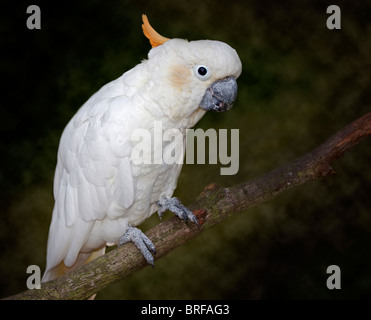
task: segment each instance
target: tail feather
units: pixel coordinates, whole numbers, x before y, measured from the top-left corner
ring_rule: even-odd
[[[103,247],[96,250],[92,252],[86,253],[79,253],[79,254],[75,263],[70,267],[66,266],[63,261],[58,264],[58,265],[51,268],[47,268],[42,278],[42,282],[46,282],[52,280],[80,267],[89,262],[99,257],[100,256],[104,255],[106,247],[107,246],[103,246]]]

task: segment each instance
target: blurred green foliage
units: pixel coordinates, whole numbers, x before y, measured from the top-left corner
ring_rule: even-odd
[[[324,1],[258,1],[254,0],[228,1],[143,1],[108,1],[91,0],[57,3],[40,1],[42,30],[26,29],[26,7],[32,3],[19,1],[1,5],[3,14],[0,22],[1,84],[0,146],[2,153],[0,165],[0,298],[26,289],[26,267],[34,263],[44,268],[47,234],[53,205],[52,182],[59,139],[65,125],[81,105],[104,84],[116,78],[145,58],[150,47],[141,30],[141,14],[146,13],[155,29],[165,36],[190,39],[216,39],[226,42],[236,49],[243,63],[243,72],[239,80],[239,95],[234,108],[223,114],[208,113],[197,126],[203,128],[238,128],[240,132],[240,170],[236,176],[219,176],[219,165],[184,165],[176,193],[186,204],[192,202],[207,184],[216,182],[224,186],[233,185],[260,175],[311,150],[341,128],[370,110],[371,30],[371,3],[367,1],[336,1],[342,12],[342,30],[328,30],[326,9],[331,3]],[[201,236],[156,262],[155,270],[149,267],[98,293],[97,299],[260,299],[273,298],[334,299],[371,297],[371,261],[369,250],[371,239],[371,156],[370,139],[365,140],[334,165],[337,175],[301,186],[235,217],[205,232]],[[342,290],[328,290],[326,286],[326,268],[333,263],[342,269]],[[156,214],[141,226],[145,230],[160,222]]]

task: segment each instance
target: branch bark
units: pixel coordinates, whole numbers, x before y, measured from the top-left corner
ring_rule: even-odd
[[[147,232],[147,236],[152,240],[157,249],[156,260],[167,254],[177,247],[200,234],[203,230],[223,221],[230,216],[246,210],[253,206],[270,199],[287,190],[298,186],[310,180],[316,180],[335,173],[331,165],[337,159],[371,133],[371,112],[365,115],[342,129],[317,148],[306,154],[260,177],[242,184],[227,188],[212,184],[206,187],[195,202],[188,207],[194,211],[200,222],[200,229],[193,224],[186,225],[176,217],[159,224]],[[133,244],[130,243],[115,249],[78,269],[52,281],[43,284],[40,290],[28,290],[5,299],[86,299],[111,284],[141,269],[147,265],[143,257]]]

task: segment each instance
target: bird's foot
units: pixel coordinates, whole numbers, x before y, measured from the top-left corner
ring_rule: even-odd
[[[128,228],[125,233],[120,239],[118,243],[118,247],[128,242],[133,242],[135,245],[140,251],[144,257],[148,264],[154,266],[154,259],[152,253],[156,255],[156,250],[154,245],[150,239],[139,229],[128,225]]]
[[[170,198],[162,197],[156,202],[159,207],[158,212],[160,218],[161,220],[162,216],[166,210],[168,210],[172,212],[181,219],[187,222],[188,220],[194,223],[198,226],[199,226],[198,220],[191,210],[184,206],[178,198],[174,197]]]

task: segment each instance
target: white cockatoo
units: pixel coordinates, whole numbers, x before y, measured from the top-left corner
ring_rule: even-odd
[[[153,134],[154,124],[160,122],[163,130],[176,129],[182,133],[182,141],[184,145],[186,129],[193,127],[208,110],[225,111],[231,108],[237,94],[237,83],[242,67],[239,57],[235,50],[223,42],[206,40],[194,41],[166,38],[160,35],[150,26],[147,17],[143,15],[143,31],[152,46],[147,59],[100,89],[81,107],[65,128],[60,141],[53,189],[55,202],[48,238],[47,261],[43,282],[53,279],[103,254],[107,245],[120,244],[132,241],[143,254],[148,263],[153,264],[154,245],[136,226],[157,211],[160,216],[169,209],[182,219],[197,223],[195,216],[176,198],[172,197],[182,165],[178,163],[171,165],[164,163],[136,163],[132,157],[133,143],[132,134],[136,129],[143,128]]]

